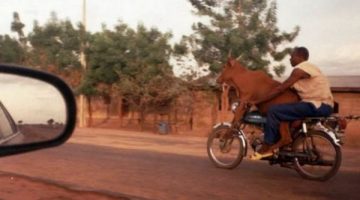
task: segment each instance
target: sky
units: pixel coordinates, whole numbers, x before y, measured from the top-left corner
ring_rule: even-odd
[[[16,123],[21,120],[24,124],[41,123],[46,124],[49,119],[54,119],[55,122],[64,123],[66,119],[66,109],[65,102],[59,91],[54,87],[48,83],[43,82],[35,79],[19,76],[7,74],[0,74],[0,99]]]
[[[324,73],[328,75],[360,75],[360,11],[360,0],[303,0],[299,1],[291,0],[277,0],[278,4],[278,26],[281,31],[291,31],[296,25],[300,26],[300,34],[290,46],[306,46],[310,52],[310,61],[319,66]],[[187,35],[192,32],[191,25],[199,20],[197,17],[192,14],[192,5],[186,0],[87,0],[87,29],[92,32],[100,31],[103,23],[110,29],[120,20],[135,28],[139,22],[148,27],[155,27],[164,32],[170,31],[174,34],[173,42],[179,41],[182,35]],[[2,16],[0,20],[0,34],[10,34],[10,24],[12,20],[12,12],[17,11],[20,15],[21,21],[26,25],[25,30],[25,34],[32,30],[32,25],[34,20],[38,20],[43,25],[49,18],[51,12],[55,11],[59,19],[69,19],[75,24],[81,21],[82,17],[82,0],[0,0],[0,12]],[[285,75],[290,74],[291,68],[287,57],[284,63],[287,67]]]

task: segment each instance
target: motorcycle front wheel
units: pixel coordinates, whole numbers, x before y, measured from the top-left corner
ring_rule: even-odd
[[[307,179],[321,181],[325,181],[334,176],[337,172],[341,164],[341,147],[335,144],[329,135],[323,132],[319,131],[309,131],[308,136],[309,137],[301,136],[296,139],[293,144],[293,150],[297,155],[294,159],[294,165],[295,169],[302,177]]]
[[[212,162],[216,167],[228,169],[232,169],[238,166],[241,162],[244,156],[244,148],[243,142],[236,130],[231,130],[230,126],[222,125],[214,129],[213,129],[208,138],[207,145],[207,152],[209,157]]]

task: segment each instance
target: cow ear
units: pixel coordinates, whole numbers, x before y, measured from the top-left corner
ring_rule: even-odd
[[[233,58],[229,57],[227,61],[227,66],[231,68],[235,65],[235,60]]]
[[[228,59],[232,58],[232,49],[230,49],[228,53]]]
[[[230,68],[232,64],[231,62],[231,58],[229,58],[228,57],[227,62],[225,66]]]

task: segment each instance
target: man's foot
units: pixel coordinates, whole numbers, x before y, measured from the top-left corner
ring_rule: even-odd
[[[263,158],[269,157],[273,155],[273,149],[271,145],[266,144],[262,144],[262,145],[258,151],[256,152],[251,156],[250,157],[251,160],[259,160]]]
[[[254,153],[254,154],[250,156],[250,159],[253,160],[260,160],[264,158],[269,157],[273,155],[273,152],[272,152],[261,154],[257,152]]]

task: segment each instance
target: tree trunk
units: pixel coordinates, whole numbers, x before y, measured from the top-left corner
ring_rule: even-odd
[[[194,121],[194,105],[193,102],[190,106],[190,115],[189,124],[191,132],[193,130],[193,126],[194,122],[193,119]],[[195,101],[195,97],[196,99],[195,92],[193,91],[191,91],[191,96],[194,103]]]
[[[177,106],[175,106],[174,115],[174,132],[177,133],[178,133],[178,113]]]
[[[112,84],[108,85],[108,89],[109,93],[108,95],[107,110],[107,119],[110,119],[111,116],[110,111],[112,100],[112,89],[111,91],[112,85],[110,85]]]
[[[212,121],[211,120],[212,125],[215,125],[217,121],[218,117],[218,103],[216,100],[215,102],[212,106],[211,113],[211,119]]]
[[[194,130],[193,129],[193,108],[191,108],[189,121],[190,131]]]
[[[110,104],[105,104],[107,105],[106,108],[106,118],[107,120],[110,119]]]
[[[145,118],[146,116],[144,108],[143,110],[142,108],[140,112],[139,115],[140,113],[139,119],[140,127],[140,131],[144,131],[145,127]]]
[[[122,111],[123,113],[122,108],[123,104],[122,103],[122,96],[117,97],[119,98],[118,107],[119,108],[118,113],[120,123],[120,127],[123,127],[123,120]]]
[[[92,109],[91,102],[92,102],[91,100],[91,96],[86,96],[88,111],[89,119],[88,123],[88,127],[91,127],[93,123],[92,113]]]

